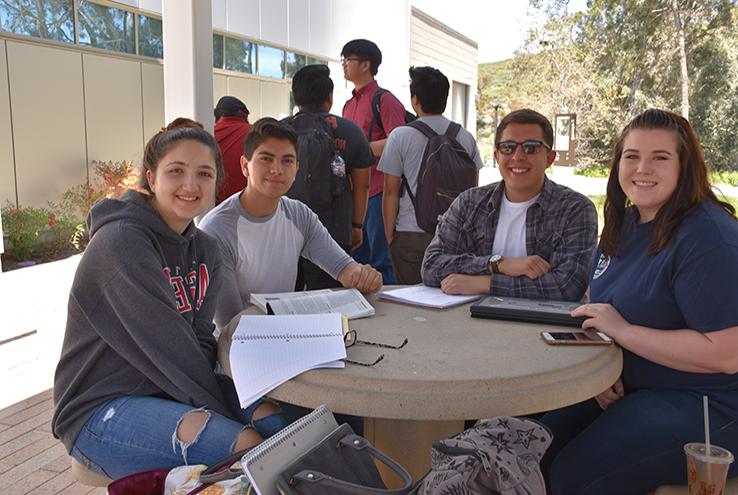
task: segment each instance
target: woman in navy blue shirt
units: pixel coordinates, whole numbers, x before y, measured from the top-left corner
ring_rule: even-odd
[[[702,441],[702,395],[709,395],[712,442],[738,454],[738,223],[733,206],[717,199],[708,182],[708,173],[699,142],[686,118],[652,108],[633,119],[622,132],[613,155],[605,205],[605,221],[590,285],[590,303],[579,307],[571,314],[588,317],[582,327],[602,330],[624,349],[623,374],[611,387],[589,401],[549,413],[542,419],[554,432],[554,442],[544,462],[552,495],[605,494],[642,494],[664,484],[686,484],[685,442]],[[738,465],[732,465],[729,476],[738,476]]]

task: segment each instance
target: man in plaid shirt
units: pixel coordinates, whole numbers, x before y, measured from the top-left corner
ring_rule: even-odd
[[[511,112],[500,122],[495,135],[495,154],[503,181],[468,190],[459,195],[439,221],[434,238],[426,250],[422,267],[422,278],[426,285],[440,287],[447,294],[485,294],[542,299],[579,301],[585,295],[597,240],[597,214],[593,203],[583,195],[553,182],[545,176],[545,169],[555,161],[556,152],[552,150],[553,130],[550,121],[538,112],[525,109]]]

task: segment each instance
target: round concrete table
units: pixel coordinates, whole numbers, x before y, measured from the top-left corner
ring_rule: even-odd
[[[445,310],[435,310],[389,302],[371,295],[367,298],[377,313],[368,318],[350,321],[350,328],[357,331],[359,340],[398,345],[407,337],[408,343],[400,350],[358,344],[347,349],[348,359],[371,363],[382,353],[385,358],[375,366],[367,367],[347,363],[345,369],[322,369],[305,372],[267,394],[272,398],[311,408],[326,404],[332,411],[365,417],[365,436],[379,448],[405,466],[417,480],[430,466],[431,441],[463,430],[463,420],[485,418],[500,415],[524,415],[558,408],[590,398],[612,385],[619,376],[622,365],[622,353],[618,346],[550,346],[541,339],[540,332],[563,328],[543,325],[474,318],[470,317],[469,304]],[[220,337],[219,360],[229,374],[230,338],[238,322],[237,315]],[[248,308],[245,313],[259,313],[255,308]]]

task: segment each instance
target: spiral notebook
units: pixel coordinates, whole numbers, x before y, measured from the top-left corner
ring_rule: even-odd
[[[242,316],[232,338],[230,353],[230,364],[232,376],[241,406],[246,407],[278,386],[290,379],[308,370],[321,367],[336,368],[343,368],[346,352],[343,335],[347,329],[347,321],[338,313],[311,315],[246,315]]]
[[[279,474],[283,469],[309,450],[338,427],[337,423],[332,413],[324,404],[320,407],[285,428],[255,447],[244,455],[241,460],[241,464],[254,489],[258,495],[278,495],[276,485]]]

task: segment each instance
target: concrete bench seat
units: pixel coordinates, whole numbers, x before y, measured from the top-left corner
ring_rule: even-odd
[[[113,481],[105,476],[101,475],[89,470],[75,459],[70,456],[71,470],[73,475],[77,481],[87,486],[100,487],[105,487]]]

